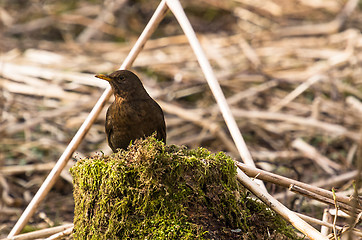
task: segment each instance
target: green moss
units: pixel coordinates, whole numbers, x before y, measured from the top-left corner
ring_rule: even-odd
[[[236,169],[231,158],[222,153],[212,154],[207,150],[202,148],[191,150],[176,146],[167,146],[152,137],[142,141],[137,141],[126,151],[122,151],[109,156],[97,156],[79,161],[71,170],[74,180],[75,215],[74,220],[74,239],[208,239],[217,237],[219,239],[260,239],[260,235],[271,239],[289,239],[294,238],[293,231],[277,216],[263,205],[248,197],[246,191],[238,182],[236,178]]]
[[[40,229],[30,225],[25,225],[25,226],[21,232],[21,233],[25,233],[32,232]]]

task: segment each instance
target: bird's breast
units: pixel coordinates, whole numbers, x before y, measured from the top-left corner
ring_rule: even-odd
[[[146,120],[150,115],[154,115],[151,113],[154,111],[153,106],[149,101],[131,101],[124,99],[119,99],[113,103],[113,106],[109,107],[114,109],[116,110],[112,110],[113,114],[112,118],[116,123],[117,121],[117,125],[130,125],[137,124]]]

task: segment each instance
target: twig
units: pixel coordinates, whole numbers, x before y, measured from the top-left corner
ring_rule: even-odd
[[[332,228],[333,226],[334,225],[330,223],[323,220],[323,221],[314,218],[300,213],[296,213],[297,215],[306,221],[310,223],[321,225],[323,227]],[[336,228],[340,230],[343,228],[339,226],[335,226],[338,227]]]
[[[314,183],[310,184],[310,186],[322,188],[320,187],[327,187],[334,186],[342,182],[345,182],[356,177],[358,173],[358,172],[356,169],[355,171],[351,171],[337,176],[335,176],[332,178],[326,179],[322,179]],[[285,195],[289,196],[293,194],[293,193],[289,191],[286,193],[279,193],[274,196],[277,199],[281,199],[286,196]]]
[[[330,233],[330,229],[334,228],[333,227],[333,224],[330,223],[333,221],[332,216],[329,212],[329,209],[324,209],[322,220],[321,222],[327,223],[329,224],[323,225],[321,227],[321,233],[326,236]],[[338,230],[342,229],[338,226],[335,227],[339,229]]]
[[[242,37],[240,37],[240,42],[239,44],[243,52],[248,59],[254,66],[255,69],[257,69],[261,66],[261,62],[258,56],[255,51],[247,41]]]
[[[158,102],[164,111],[170,114],[174,114],[181,118],[192,122],[197,125],[207,129],[212,133],[219,137],[221,141],[225,144],[229,151],[236,152],[237,154],[237,149],[236,149],[234,144],[221,128],[219,125],[214,122],[208,120],[203,118],[199,115],[197,111],[193,111],[184,109],[173,104],[167,103],[162,101],[158,101]]]
[[[237,23],[242,30],[247,31],[251,29],[258,29],[259,31],[268,28],[272,28],[274,24],[269,18],[262,16],[261,16],[253,11],[240,7],[236,7],[233,12],[233,14],[241,20]]]
[[[263,92],[277,86],[278,85],[278,81],[276,80],[271,80],[254,87],[251,87],[243,91],[237,93],[227,99],[227,103],[230,105],[232,105],[236,104],[242,100],[248,98],[250,98],[258,94],[259,93]],[[218,106],[212,106],[211,108],[213,109],[217,107]]]
[[[341,170],[342,166],[341,165],[336,163],[319,153],[317,149],[312,146],[304,141],[300,138],[298,138],[293,141],[291,145],[295,148],[302,152],[303,154],[316,163],[326,172],[332,175],[335,173],[335,170]]]
[[[346,103],[352,107],[352,108],[356,110],[361,114],[362,114],[362,103],[356,98],[352,96],[348,96],[346,99]]]
[[[352,197],[353,197],[352,202],[352,203],[355,208],[352,215],[350,222],[350,226],[353,227],[360,222],[362,215],[360,212],[356,217],[356,210],[358,206],[361,206],[361,197],[358,192],[358,191],[361,187],[362,179],[362,137],[361,138],[359,144],[359,148],[357,157],[356,162],[357,160],[357,165],[358,173],[355,179],[355,181],[353,185],[353,189],[354,191]],[[360,130],[360,135],[362,136],[362,124]],[[350,231],[347,238],[351,238],[351,232]]]
[[[303,214],[297,213],[296,213],[299,217],[306,221],[310,223],[317,224],[322,226],[322,228],[324,227],[332,229],[333,228],[333,224],[328,222],[319,220]],[[350,231],[357,236],[362,237],[362,233],[359,229],[353,228],[356,226],[354,225],[347,227],[335,226],[337,230],[341,232],[341,234],[347,231]],[[324,233],[321,230],[322,234]],[[360,214],[361,216],[362,214],[362,213]]]
[[[81,96],[81,98],[78,94],[74,93],[68,93],[58,86],[54,86],[49,85],[47,91],[45,91],[41,88],[22,84],[17,83],[5,80],[3,80],[3,87],[10,92],[15,93],[28,95],[35,96],[42,96],[50,98],[57,98],[70,101],[83,100],[88,99],[88,97],[86,96]]]
[[[67,236],[71,234],[73,230],[73,226],[70,226],[70,227],[61,232],[60,232],[49,237],[44,240],[54,240],[64,238],[62,237]]]
[[[175,16],[188,39],[193,50],[199,62],[200,66],[202,70],[219,107],[223,117],[230,132],[236,146],[243,161],[247,164],[251,166],[256,166],[252,158],[244,140],[237,125],[235,120],[227,103],[225,97],[217,80],[210,64],[206,57],[202,48],[190,23],[179,1],[177,0],[166,0],[168,6]],[[262,188],[266,191],[265,186],[261,183]]]
[[[291,186],[289,185],[294,185],[299,187],[303,189],[317,194],[331,200],[332,202],[333,197],[333,193],[330,191],[320,188],[301,182],[291,179],[272,173],[259,169],[251,167],[239,162],[235,161],[235,164],[247,175],[251,177],[258,175],[256,174],[260,174],[258,178],[264,181],[270,182],[279,185],[283,187],[288,188]],[[350,201],[348,197],[343,196],[339,195],[335,195],[338,201],[347,205],[350,205]]]
[[[358,214],[354,220],[353,224],[346,229],[346,231],[350,231],[350,230],[354,231],[353,230],[358,223],[360,223],[362,216],[362,212]]]
[[[268,206],[272,209],[278,213],[295,227],[303,233],[310,238],[314,240],[327,240],[327,238],[295,214],[274,198],[271,195],[264,191],[254,182],[237,166],[237,177],[240,182],[256,196]]]
[[[319,81],[320,81],[326,78],[326,76],[322,75],[315,75],[311,77],[306,81],[301,84],[291,92],[279,102],[271,107],[270,110],[272,112],[276,112],[283,108],[285,106],[290,102],[294,100],[297,97],[305,91],[311,86]]]
[[[313,199],[317,200],[320,202],[334,206],[335,204],[335,200],[321,195],[302,188],[293,184],[291,184],[289,188],[289,190],[307,197]],[[349,214],[351,214],[353,207],[348,204],[342,203],[340,201],[338,206],[343,210]]]
[[[277,31],[277,35],[284,36],[282,37],[290,36],[313,35],[328,34],[337,32],[342,26],[346,20],[354,10],[358,4],[358,0],[349,0],[341,11],[339,15],[333,20],[331,22],[311,25],[307,25],[292,27],[288,27],[281,29]]]
[[[349,85],[351,84],[345,83],[343,82],[338,79],[336,79],[334,80],[338,88],[341,92],[345,92],[349,94],[352,94],[359,98],[362,98],[362,92],[358,89],[353,86]]]
[[[6,123],[1,126],[0,127],[0,133],[4,132],[4,133],[8,135],[12,135],[18,132],[22,131],[26,128],[32,127],[42,122],[44,122],[45,119],[54,118],[67,113],[80,111],[77,108],[81,108],[87,105],[89,105],[89,101],[84,102],[77,101],[69,106],[67,106],[55,109],[50,111],[39,113],[37,114],[36,118],[32,118],[22,123],[16,123],[10,122],[6,124]]]
[[[55,165],[55,163],[54,162],[50,162],[48,163],[36,164],[22,165],[8,166],[0,167],[0,174],[5,175],[11,175],[16,174],[33,171],[48,171],[52,169]]]
[[[0,207],[0,214],[7,216],[11,217],[10,216],[12,215],[17,216],[20,214],[21,214],[21,209],[15,208],[10,208],[6,207],[2,206],[4,207]]]
[[[44,28],[50,25],[53,25],[55,21],[55,20],[53,17],[49,16],[46,17],[33,20],[32,20],[24,24],[16,24],[7,29],[7,32],[11,34],[16,34],[33,31],[37,30],[40,28]]]
[[[37,239],[47,237],[54,234],[58,233],[73,227],[73,224],[63,224],[65,225],[50,228],[39,230],[11,237],[8,236],[8,238],[2,240],[22,240]]]
[[[281,16],[283,11],[283,8],[279,5],[272,1],[268,0],[256,0],[258,1],[252,0],[236,0],[236,1],[246,5],[247,6],[258,9],[262,10],[263,13],[264,11],[271,14],[275,16]]]
[[[113,17],[113,13],[123,6],[126,1],[124,0],[120,1],[114,0],[110,1],[104,1],[105,8],[102,8],[101,12],[98,16],[86,29],[82,31],[77,38],[78,43],[84,43],[88,41],[92,36],[99,32],[103,24]]]
[[[329,123],[321,121],[315,119],[300,117],[288,114],[268,112],[262,111],[251,111],[233,108],[232,111],[234,115],[241,118],[258,119],[271,120],[278,121],[287,122],[299,125],[306,127],[313,127],[327,132],[334,135],[341,136],[345,136],[355,141],[359,141],[360,135],[357,133],[350,131],[346,128],[340,125],[334,124]]]
[[[2,189],[0,198],[5,204],[10,205],[14,205],[14,204],[16,200],[10,195],[10,191],[9,186],[4,176],[0,175],[0,189]]]
[[[97,80],[93,79],[93,75],[89,74],[74,72],[64,71],[42,67],[33,66],[29,65],[12,63],[13,62],[2,61],[1,70],[1,75],[7,78],[22,82],[34,87],[49,87],[49,85],[46,81],[39,80],[39,78],[49,79],[56,80],[60,79],[77,83],[88,86],[94,86],[102,88],[109,86],[104,83]],[[64,90],[57,85],[50,85],[52,88]]]
[[[60,16],[55,18],[55,21],[58,23],[73,24],[77,24],[81,25],[88,26],[94,22],[94,20],[90,18],[84,16],[71,14],[65,14],[64,15],[60,15]],[[102,32],[120,37],[124,37],[125,32],[118,28],[116,28],[109,24],[107,24],[103,22],[103,24],[97,29]]]
[[[251,151],[252,156],[256,159],[258,160],[262,160],[271,161],[273,162],[277,160],[284,159],[290,161],[290,159],[294,159],[302,156],[302,154],[296,151],[291,151],[285,150],[287,151]]]
[[[335,190],[333,187],[332,189],[334,204],[336,212],[335,217],[334,215],[333,226],[333,231],[335,240],[339,239],[337,237],[338,232],[337,234],[336,223],[338,215],[338,211],[339,207],[337,203],[336,197]]]

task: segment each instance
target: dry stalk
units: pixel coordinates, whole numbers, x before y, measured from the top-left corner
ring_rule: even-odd
[[[40,96],[49,98],[53,98],[52,97],[64,100],[73,101],[81,100],[82,101],[87,99],[87,97],[82,95],[80,100],[79,95],[74,93],[68,93],[58,86],[48,86],[48,87],[47,91],[43,91],[43,89],[38,87],[21,84],[10,81],[5,80],[2,82],[4,89],[12,93],[28,95],[35,96]]]
[[[247,98],[249,99],[258,94],[265,91],[269,90],[269,89],[277,86],[278,85],[278,81],[276,80],[271,80],[261,84],[254,87],[251,87],[243,91],[237,93],[227,99],[227,103],[230,105],[232,105],[236,104],[242,100]],[[216,109],[218,107],[216,106],[211,106],[212,110]]]
[[[84,102],[77,102],[76,100],[76,103],[69,106],[59,108],[39,114],[34,118],[29,119],[29,121],[26,121],[22,123],[18,123],[14,124],[15,123],[11,122],[4,124],[0,127],[0,133],[4,132],[7,135],[11,135],[15,134],[20,131],[23,131],[24,129],[32,127],[42,122],[43,122],[47,119],[55,118],[65,114],[69,114],[72,113],[79,111],[76,109],[80,108],[84,108],[82,107],[88,106],[91,99],[89,97],[88,100]]]
[[[324,198],[329,200],[328,201],[333,203],[333,192],[320,188],[301,182],[291,179],[272,173],[259,169],[250,167],[242,163],[235,161],[235,163],[244,173],[250,177],[254,177],[259,174],[258,178],[264,181],[270,182],[279,185],[283,187],[288,188],[292,185],[296,186],[305,191],[308,191]],[[336,198],[339,203],[342,203],[349,206],[347,208],[352,207],[349,198],[341,195],[336,195]],[[359,209],[361,212],[362,208]]]
[[[167,103],[162,101],[158,101],[158,102],[164,111],[170,114],[173,114],[181,118],[194,123],[195,124],[199,126],[207,129],[213,134],[220,138],[221,141],[225,144],[229,151],[234,152],[232,153],[237,153],[237,149],[236,149],[234,144],[233,143],[217,123],[216,123],[204,118],[200,115],[199,115],[198,111],[193,111],[184,109],[173,104]]]
[[[341,235],[348,232],[349,233],[358,236],[362,237],[362,231],[359,229],[355,228],[358,223],[360,223],[361,217],[362,217],[362,213],[359,213],[355,219],[351,218],[351,216],[342,211],[338,211],[337,209],[330,209],[329,212],[332,218],[332,215],[334,215],[333,219],[330,220],[333,222],[336,217],[349,218],[354,220],[351,225],[347,225],[342,228],[341,228],[337,226],[336,227],[338,234]],[[332,226],[331,229],[333,229],[333,225],[334,224],[329,224]],[[335,234],[330,234],[333,235]]]
[[[238,109],[231,109],[234,115],[241,118],[256,119],[270,120],[279,121],[296,124],[308,128],[313,127],[327,132],[327,133],[338,136],[345,136],[357,142],[360,138],[360,134],[350,131],[346,128],[340,125],[334,124],[329,123],[310,118],[300,117],[288,114],[281,113],[277,113],[261,111],[254,111]]]
[[[277,112],[305,91],[311,86],[316,83],[326,78],[326,76],[322,75],[315,75],[311,77],[306,81],[301,84],[291,92],[279,102],[271,107],[270,110],[272,112]]]
[[[338,215],[338,211],[340,206],[337,203],[335,192],[334,188],[332,188],[333,196],[334,204],[336,212],[335,217],[334,215],[333,225],[333,229],[334,239],[336,240],[338,239],[337,236],[338,235],[340,234],[338,232],[337,234],[336,223]]]
[[[61,232],[55,234],[45,239],[46,240],[51,240],[62,239],[66,236],[68,236],[72,234],[73,230],[73,226],[70,227]]]
[[[28,22],[24,24],[16,24],[11,26],[11,27],[6,31],[13,34],[17,34],[25,32],[34,31],[48,26],[54,24],[54,20],[52,17],[48,16],[43,18],[33,20]]]
[[[73,228],[73,224],[63,224],[65,225],[50,228],[39,230],[23,234],[20,234],[16,236],[10,237],[1,240],[26,240],[44,238],[50,236],[57,233],[65,231],[71,228]]]
[[[126,2],[125,0],[119,1],[111,0],[113,1],[105,1],[104,4],[105,5],[98,16],[91,24],[87,25],[86,29],[85,29],[78,35],[77,40],[80,43],[85,43],[96,34],[98,34],[105,22],[107,22],[113,18],[113,13],[123,6]]]
[[[50,171],[55,165],[55,163],[53,162],[48,162],[50,163],[35,164],[20,166],[17,165],[13,166],[5,166],[0,168],[0,174],[3,175],[10,175],[22,173],[27,172],[46,171]]]
[[[287,151],[252,151],[251,153],[254,158],[260,160],[264,160],[273,162],[277,160],[285,159],[288,160],[300,157],[302,156],[301,154],[295,151],[291,151],[285,150]]]
[[[323,226],[322,227],[322,229],[331,229],[335,226],[333,224],[328,221],[330,220],[325,221],[323,218],[323,221],[313,218],[309,216],[303,215],[305,214],[296,213],[299,217],[308,222],[311,223],[319,225]],[[343,227],[335,225],[336,229],[342,233],[340,234],[346,233],[344,232],[350,231],[357,236],[362,237],[362,233],[359,229],[355,228],[354,229],[355,225],[354,225],[351,227]],[[326,232],[321,230],[321,233],[324,235],[328,235],[323,232]],[[333,222],[332,215],[330,221]],[[362,216],[362,213],[361,214]]]
[[[86,17],[85,16],[69,14],[65,14],[64,15],[60,15],[60,16],[55,18],[56,22],[60,23],[69,24],[78,24],[86,26],[88,26],[94,23],[94,20]],[[103,24],[97,29],[102,32],[113,35],[117,36],[122,37],[124,36],[124,32],[120,29],[112,26],[103,22]]]
[[[356,7],[358,3],[358,0],[349,0],[336,18],[330,22],[326,23],[310,25],[299,26],[293,27],[289,27],[281,29],[277,32],[277,34],[285,37],[288,36],[293,36],[312,35],[329,34],[337,32],[341,27]]]
[[[317,149],[312,146],[304,141],[300,138],[297,139],[296,139],[292,142],[291,146],[299,150],[300,151],[311,160],[315,162],[317,164],[326,172],[331,175],[335,174],[335,170],[341,170],[342,166],[341,165],[336,163],[319,153]]]
[[[324,209],[324,210],[323,214],[321,223],[322,222],[326,223],[326,225],[322,225],[321,228],[321,233],[326,236],[332,231],[329,231],[333,228],[333,224],[330,223],[333,221],[332,215],[329,213],[329,209]],[[342,227],[337,226],[336,227],[339,231],[341,228]]]
[[[362,105],[361,101],[360,101],[356,98],[352,96],[348,96],[346,99],[346,103],[361,114],[362,114]]]
[[[236,146],[243,161],[247,164],[255,167],[255,164],[248,149],[235,120],[228,105],[224,95],[218,82],[215,76],[211,66],[205,55],[203,50],[189,21],[179,1],[177,0],[166,0],[168,6],[175,16],[188,39],[191,46],[199,62],[201,68],[204,74],[206,79],[219,107],[223,117],[230,132]],[[262,188],[266,191],[264,184],[260,183]]]
[[[240,37],[240,43],[239,43],[242,50],[245,55],[248,59],[253,65],[255,69],[259,69],[261,62],[258,56],[255,51],[250,45],[244,38]]]
[[[312,186],[321,188],[322,187],[328,187],[336,185],[343,182],[346,182],[356,177],[359,171],[355,170],[336,176],[335,176],[332,178],[326,179],[322,179],[314,183],[310,184]],[[280,200],[281,199],[285,197],[285,195],[288,197],[292,195],[293,193],[289,191],[290,192],[284,193],[279,193],[274,196],[275,198]]]
[[[261,12],[265,12],[264,11],[275,16],[281,16],[283,11],[281,6],[280,6],[274,2],[269,0],[259,0],[255,1],[251,0],[236,0],[236,1],[251,7],[254,8],[262,10]]]
[[[54,79],[52,80],[62,79],[66,81],[70,81],[74,83],[79,83],[88,86],[94,86],[103,88],[107,87],[107,84],[97,81],[92,74],[88,74],[75,72],[64,71],[42,67],[33,66],[29,65],[15,63],[6,61],[2,61],[3,63],[1,70],[1,74],[5,77],[15,80],[15,81],[25,83],[35,88],[47,88],[47,90],[57,92],[64,90],[59,86],[54,84],[50,84],[45,81],[39,79]],[[59,58],[61,59],[55,61],[55,64],[58,64],[67,61],[63,58]],[[37,56],[40,54],[38,53],[32,58],[43,58],[43,56]],[[52,55],[53,60],[54,62],[54,58]]]
[[[11,206],[12,204],[13,206],[16,200],[11,196],[9,186],[4,176],[0,175],[0,184],[2,191],[1,196],[1,200],[6,204]]]
[[[240,182],[256,196],[268,206],[272,209],[278,213],[295,227],[311,239],[316,240],[326,240],[328,239],[315,229],[282,204],[265,191],[261,189],[259,185],[254,182],[237,166],[237,177]]]
[[[307,197],[313,199],[317,200],[320,202],[334,206],[335,204],[335,200],[333,199],[328,198],[302,188],[293,184],[292,183],[288,189],[291,191]],[[351,215],[353,208],[353,207],[347,204],[342,203],[338,203],[338,206],[344,211]]]
[[[250,171],[245,170],[255,170],[250,167],[246,166],[247,165],[241,163],[235,162],[238,167],[238,173],[239,175],[239,168],[243,169],[249,176],[249,177],[256,176],[260,179],[274,183],[278,183],[281,185],[285,184],[285,177],[278,176],[278,175],[266,172],[262,170]],[[348,201],[348,198],[342,197],[330,192],[323,189],[318,189],[312,186],[308,186],[307,184],[298,182],[305,187],[311,189],[316,192],[321,192],[323,193],[328,192],[327,196],[328,195],[332,195],[332,201],[330,198],[321,196],[312,192],[306,191],[300,187],[295,186],[297,185],[292,184],[294,189],[298,187],[298,193],[302,193],[302,194],[322,201],[333,205],[337,203],[337,198],[341,200]],[[267,201],[260,196],[263,193],[255,194],[248,186],[247,188],[251,191],[264,202],[268,205]],[[342,203],[338,203],[338,205],[350,210],[353,208],[347,204]],[[287,217],[279,212],[281,210],[277,210],[271,206],[271,208],[279,213],[288,220],[290,220]],[[315,223],[319,220],[313,221],[305,215],[304,219]],[[291,182],[298,183],[297,181],[288,179],[290,183]],[[296,228],[300,229],[291,222]],[[336,227],[335,222],[332,226]],[[242,178],[238,175],[238,179]],[[323,224],[329,226],[331,225],[325,224]],[[245,184],[244,182],[241,183]],[[301,231],[304,233],[306,232]]]

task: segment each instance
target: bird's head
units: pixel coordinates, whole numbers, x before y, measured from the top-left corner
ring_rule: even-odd
[[[118,70],[110,74],[97,74],[95,77],[105,80],[109,82],[116,97],[120,97],[124,98],[143,97],[144,93],[148,95],[141,82],[139,78],[133,72],[126,70]]]

